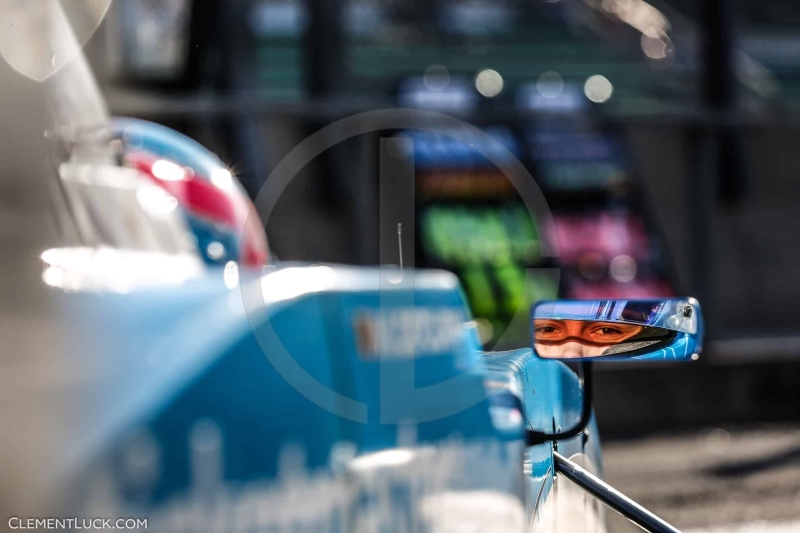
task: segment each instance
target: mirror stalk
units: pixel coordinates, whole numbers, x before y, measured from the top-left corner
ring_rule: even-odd
[[[592,385],[593,381],[592,372],[592,361],[584,361],[579,363],[581,380],[583,387],[582,409],[580,421],[572,428],[563,432],[549,434],[542,432],[530,430],[526,430],[526,445],[531,446],[568,439],[573,437],[583,432],[588,425],[591,419],[592,409]]]
[[[562,474],[620,514],[628,519],[648,533],[681,533],[679,530],[615,489],[594,475],[555,451],[554,453],[555,468],[557,473]]]

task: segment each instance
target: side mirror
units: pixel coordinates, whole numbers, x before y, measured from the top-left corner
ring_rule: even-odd
[[[579,362],[583,396],[580,422],[574,427],[554,434],[528,430],[526,439],[528,446],[571,438],[582,432],[590,422],[592,414],[592,377],[591,370],[593,361],[646,360],[697,360],[702,350],[703,328],[702,314],[699,302],[691,297],[641,300],[563,300],[538,302],[531,308],[531,341],[534,354],[541,359]]]
[[[703,320],[699,303],[693,297],[652,300],[562,300],[541,302],[533,306],[531,313],[531,336],[534,353],[540,358],[576,361],[587,360],[696,360],[702,350]]]

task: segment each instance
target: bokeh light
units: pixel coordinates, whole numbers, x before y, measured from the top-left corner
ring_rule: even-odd
[[[442,91],[449,85],[450,77],[449,71],[444,65],[435,64],[426,68],[423,78],[423,82],[427,88],[433,91]]]
[[[546,98],[556,98],[562,94],[564,87],[564,82],[562,77],[557,72],[549,71],[541,74],[538,79],[536,86],[539,93]]]
[[[604,103],[611,98],[613,91],[613,87],[610,81],[605,77],[601,75],[593,75],[586,80],[584,87],[584,92],[587,98],[593,102],[598,103]]]
[[[475,85],[477,90],[484,96],[490,98],[494,97],[501,93],[503,89],[504,83],[502,76],[496,71],[492,69],[485,69],[476,75]]]

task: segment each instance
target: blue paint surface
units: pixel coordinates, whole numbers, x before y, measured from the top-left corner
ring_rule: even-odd
[[[327,287],[272,301],[256,312],[245,314],[242,294],[261,289],[261,279],[242,277],[242,291],[225,289],[220,270],[210,269],[209,278],[174,287],[124,294],[66,294],[63,299],[90,323],[104,324],[103,345],[116,379],[99,384],[90,394],[104,400],[92,405],[92,431],[69,455],[84,467],[79,472],[88,478],[98,471],[111,480],[117,506],[149,515],[163,513],[194,497],[203,478],[197,467],[198,431],[210,424],[219,487],[225,487],[225,501],[265,484],[283,483],[285,468],[281,458],[285,450],[300,447],[305,476],[328,472],[325,483],[335,485],[331,455],[342,442],[353,447],[354,458],[411,447],[419,456],[434,450],[445,458],[473,457],[470,468],[463,468],[437,491],[494,489],[521,503],[522,423],[509,423],[515,410],[502,402],[503,392],[488,399],[484,385],[486,374],[474,333],[462,326],[469,318],[460,287],[452,276],[443,273],[388,289],[377,284],[376,269],[348,269]],[[365,419],[340,417],[323,401],[310,399],[302,383],[312,383],[330,392],[331,402],[344,397],[364,408]],[[401,321],[418,315],[417,325],[428,337],[412,339],[413,356],[405,355],[403,330],[391,319],[386,341],[370,348],[370,335],[381,342],[380,317],[385,315]],[[156,464],[146,481],[130,472],[131,457],[148,456],[139,449],[143,434]],[[427,482],[422,470],[413,477],[392,480],[394,491],[406,492]],[[296,366],[289,376],[281,360],[288,353]],[[403,441],[403,430],[413,426],[413,441]],[[458,325],[454,335],[447,334],[450,323]]]

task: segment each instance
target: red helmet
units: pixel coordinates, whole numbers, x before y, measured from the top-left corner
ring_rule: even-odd
[[[241,185],[229,169],[217,156],[189,137],[161,125],[137,119],[117,118],[112,120],[113,137],[122,143],[123,164],[138,169],[177,199],[196,238],[199,252],[207,264],[223,264],[233,260],[245,266],[259,267],[267,263],[269,259],[266,234],[254,206]]]

